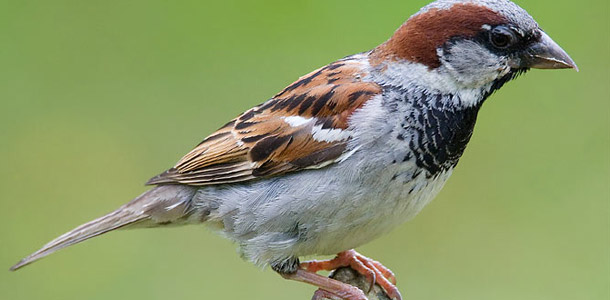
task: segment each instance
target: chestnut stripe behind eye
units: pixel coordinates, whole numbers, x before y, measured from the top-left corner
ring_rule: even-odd
[[[414,16],[401,26],[389,40],[375,49],[373,53],[373,63],[379,63],[385,59],[395,57],[423,64],[433,69],[440,67],[440,61],[437,55],[436,49],[444,44],[453,37],[459,36],[464,37],[473,37],[483,30],[483,25],[493,26],[508,23],[504,17],[488,8],[471,3],[460,3],[452,6],[448,9],[431,9],[424,13]]]

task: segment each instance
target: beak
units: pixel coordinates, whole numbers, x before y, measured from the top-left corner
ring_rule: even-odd
[[[541,39],[526,50],[517,58],[510,61],[511,67],[516,68],[556,69],[562,69],[571,68],[579,71],[578,67],[566,52],[543,31],[541,31]]]

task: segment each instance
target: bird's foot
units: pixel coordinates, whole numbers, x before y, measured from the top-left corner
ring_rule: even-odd
[[[324,290],[320,288],[321,289],[316,290],[311,300],[329,300],[327,299],[334,300],[345,300],[338,296],[328,291]]]
[[[347,300],[368,300],[363,291],[353,286],[334,279],[322,276],[313,272],[307,271],[299,268],[295,273],[281,274],[284,278],[307,283],[320,288],[313,296],[312,300],[328,299]]]
[[[378,262],[362,255],[353,250],[349,250],[340,253],[334,258],[329,260],[304,262],[300,264],[301,268],[310,272],[315,273],[322,270],[329,271],[335,270],[341,267],[350,267],[367,278],[370,282],[370,286],[368,292],[372,289],[375,283],[382,287],[385,292],[391,299],[398,300],[402,299],[400,293],[396,287],[396,280],[393,272]],[[316,296],[314,293],[314,300]]]

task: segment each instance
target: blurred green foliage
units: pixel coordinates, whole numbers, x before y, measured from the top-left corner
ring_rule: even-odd
[[[372,48],[386,39],[411,14],[427,3],[423,1],[111,1],[1,1],[0,8],[0,232],[2,239],[0,266],[7,267],[59,234],[115,208],[145,190],[141,183],[167,168],[212,131],[237,114],[265,100],[298,77],[335,59]],[[437,199],[414,220],[358,250],[385,263],[397,273],[401,290],[408,299],[609,299],[610,99],[610,12],[608,0],[560,1],[518,1],[578,63],[581,71],[533,71],[502,89],[484,105],[473,139],[453,177]],[[60,252],[17,273],[0,272],[0,299],[309,299],[314,288],[284,280],[269,270],[262,271],[238,258],[231,243],[198,226],[179,228],[115,232]]]

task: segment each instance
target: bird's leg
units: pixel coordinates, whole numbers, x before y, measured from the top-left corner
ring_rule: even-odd
[[[312,296],[311,300],[328,300],[326,299],[335,300],[343,300],[343,299],[332,293],[322,289],[319,289],[315,291],[313,296]]]
[[[295,273],[279,273],[285,278],[310,284],[320,288],[322,292],[316,292],[311,300],[315,300],[324,298],[350,300],[367,300],[365,294],[358,288],[348,284],[308,271],[299,268]]]
[[[350,250],[339,253],[335,258],[329,260],[304,262],[300,264],[301,268],[313,273],[323,270],[327,271],[331,271],[341,267],[350,267],[367,278],[371,283],[369,290],[373,287],[375,283],[382,287],[388,296],[392,299],[400,300],[402,299],[399,291],[395,286],[396,282],[394,274],[380,263],[364,256],[358,253],[354,250]]]
[[[367,300],[365,294],[358,288],[334,279],[326,277],[304,269],[300,267],[298,258],[294,257],[271,264],[272,269],[279,273],[283,277],[286,279],[293,280],[310,284],[320,288],[320,292],[316,292],[311,300],[317,300],[325,298],[331,299],[356,300]]]

